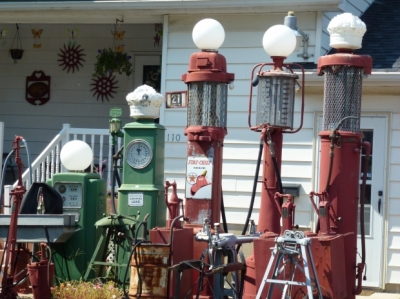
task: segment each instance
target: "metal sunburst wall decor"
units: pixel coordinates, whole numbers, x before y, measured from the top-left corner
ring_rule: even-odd
[[[57,60],[62,63],[58,65],[60,66],[64,66],[63,70],[67,69],[67,73],[69,73],[72,69],[72,73],[74,73],[75,69],[79,72],[79,66],[83,67],[82,62],[86,62],[85,61],[82,57],[86,55],[82,53],[85,49],[80,49],[80,45],[72,44],[71,44],[67,46],[64,43],[64,50],[60,47],[61,54],[57,54],[62,58]]]
[[[118,86],[115,85],[119,82],[115,79],[115,75],[113,77],[112,75],[103,77],[98,76],[91,80],[95,82],[89,85],[93,86],[95,87],[90,90],[92,91],[94,90],[93,96],[95,97],[97,93],[97,99],[98,101],[101,96],[102,103],[103,102],[105,98],[108,102],[109,100],[108,96],[109,97],[113,98],[113,94],[115,94],[118,87]]]

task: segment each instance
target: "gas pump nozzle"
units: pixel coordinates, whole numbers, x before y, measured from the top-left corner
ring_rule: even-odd
[[[147,219],[149,218],[150,214],[148,214],[150,213],[146,214],[143,220],[143,224],[142,237],[143,240],[147,240],[147,237],[149,234],[147,226]]]

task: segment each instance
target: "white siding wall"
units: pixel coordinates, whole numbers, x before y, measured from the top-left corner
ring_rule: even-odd
[[[396,113],[393,113],[392,128],[391,133],[390,156],[392,157],[390,166],[389,179],[389,197],[387,223],[388,227],[387,260],[387,273],[386,282],[391,283],[398,284],[400,275],[400,111],[397,109]]]
[[[259,140],[259,134],[251,131],[248,127],[247,116],[251,70],[255,64],[269,61],[269,57],[262,48],[262,38],[265,32],[270,26],[283,23],[284,14],[272,14],[260,16],[227,16],[223,15],[211,16],[222,24],[226,33],[225,41],[219,52],[226,57],[228,72],[235,73],[234,90],[228,90],[228,134],[225,139],[223,169],[223,190],[228,222],[234,224],[243,224],[245,219],[250,200],[255,171]],[[284,141],[282,171],[283,183],[290,183],[301,184],[300,197],[295,199],[296,205],[296,222],[303,227],[310,227],[311,217],[311,208],[307,194],[312,190],[312,183],[313,171],[314,115],[312,111],[308,110],[305,116],[305,122],[302,130],[296,134],[284,134]],[[191,38],[192,27],[205,16],[192,17],[170,16],[165,59],[166,75],[165,91],[186,90],[186,86],[180,79],[182,74],[186,73],[190,55],[197,50]],[[166,179],[177,181],[180,195],[183,199],[186,167],[186,137],[183,133],[186,122],[186,109],[165,109],[161,119],[167,128],[166,135],[165,167]],[[310,41],[309,53],[314,53],[316,13],[297,14],[299,27],[310,35]],[[257,222],[260,200],[259,195],[260,189],[259,185],[253,217]],[[296,103],[296,124],[299,124],[299,115],[300,103]],[[296,53],[289,57],[287,61],[300,61]],[[172,141],[172,135],[179,136],[179,141]],[[252,100],[254,110],[256,98]],[[257,94],[257,88],[252,93]],[[317,96],[320,100],[323,96]]]
[[[385,226],[386,241],[384,245],[386,260],[386,276],[385,283],[399,284],[400,270],[400,157],[400,108],[398,104],[398,100],[400,95],[400,87],[393,88],[387,87],[386,90],[372,91],[376,94],[366,95],[363,96],[362,111],[387,111],[391,112],[391,121],[389,129],[389,143],[388,147],[389,161],[388,180],[387,185],[388,187],[385,198],[386,211]],[[367,84],[369,79],[365,80]]]
[[[129,111],[125,98],[127,94],[133,90],[133,76],[116,75],[118,91],[109,101],[102,101],[93,96],[92,76],[96,56],[98,49],[112,46],[112,35],[110,31],[114,31],[114,25],[97,25],[19,24],[22,46],[25,51],[22,59],[15,64],[8,53],[16,30],[15,24],[9,24],[1,27],[9,30],[6,44],[0,46],[0,121],[5,123],[4,152],[9,152],[15,135],[23,136],[28,142],[31,156],[36,157],[61,129],[63,123],[69,123],[73,127],[96,128],[108,128],[109,114],[109,108],[117,106],[123,109],[123,123],[130,122]],[[124,41],[126,51],[132,55],[132,61],[137,54],[152,55],[156,54],[161,55],[161,47],[153,47],[154,25],[128,25],[122,24],[120,29],[125,31]],[[50,101],[41,106],[34,106],[25,101],[25,83],[26,77],[39,70],[44,71],[46,75],[51,76],[51,92]],[[68,41],[67,29],[75,29],[78,28],[78,40],[85,55],[83,65],[78,71],[68,73],[59,66],[60,50]],[[31,29],[38,29],[38,27],[43,29],[40,42],[43,46],[39,49],[34,49]],[[22,149],[21,154],[26,154]]]

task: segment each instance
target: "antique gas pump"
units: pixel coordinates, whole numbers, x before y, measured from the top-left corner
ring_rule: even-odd
[[[188,73],[182,75],[182,80],[187,84],[188,94],[187,125],[185,132],[187,139],[186,191],[185,216],[188,220],[184,227],[193,229],[194,234],[198,233],[203,227],[204,220],[212,224],[220,222],[222,198],[222,166],[223,144],[224,138],[227,133],[227,96],[228,86],[234,79],[234,74],[227,72],[226,60],[224,56],[218,53],[217,49],[222,45],[225,35],[222,25],[214,19],[203,19],[196,24],[192,32],[192,37],[195,44],[202,51],[191,54]],[[193,240],[193,259],[199,259],[207,245]],[[193,281],[197,280],[198,276],[196,272],[193,276]],[[209,290],[205,290],[202,296],[207,296]]]
[[[131,93],[127,95],[127,101],[130,106],[130,115],[135,121],[124,125],[124,156],[123,165],[122,184],[118,190],[118,214],[127,216],[140,214],[142,218],[149,213],[148,223],[149,227],[154,227],[165,223],[166,215],[166,209],[163,194],[164,188],[163,184],[164,172],[164,142],[165,128],[161,125],[154,123],[154,119],[159,116],[159,109],[163,101],[163,96],[155,91],[152,87],[144,85],[137,88]]]
[[[220,222],[221,202],[222,189],[221,184],[223,144],[224,138],[227,133],[226,125],[227,119],[227,96],[228,84],[234,80],[234,74],[227,72],[225,57],[218,53],[217,49],[222,45],[225,37],[224,29],[220,23],[212,19],[203,19],[195,25],[192,34],[193,40],[197,47],[203,51],[194,53],[190,57],[188,73],[182,75],[182,80],[187,84],[188,92],[187,125],[185,132],[187,136],[187,164],[185,216],[189,218],[187,226],[201,228],[206,217],[211,224]]]
[[[362,262],[356,265],[357,249],[357,218],[359,203],[360,157],[362,148],[364,147],[367,159],[370,153],[370,144],[362,141],[363,135],[360,128],[362,85],[362,79],[364,75],[371,74],[372,58],[367,55],[355,55],[352,50],[361,48],[362,37],[366,30],[365,24],[358,18],[349,13],[344,13],[333,18],[328,27],[330,35],[330,47],[337,49],[337,53],[320,57],[318,61],[318,75],[325,75],[324,91],[323,128],[319,134],[321,138],[320,187],[320,192],[315,194],[318,198],[318,206],[316,211],[319,216],[319,236],[331,236],[340,235],[345,236],[344,248],[345,266],[345,273],[341,277],[341,283],[346,285],[347,293],[347,298],[351,299],[361,292],[361,284],[364,267],[365,256],[364,243],[362,250]],[[361,194],[360,224],[362,239],[364,226],[363,219],[363,194]],[[356,288],[354,282],[358,280]]]
[[[251,123],[252,93],[250,93],[249,110],[249,129],[260,133],[260,160],[262,149],[264,158],[262,165],[263,172],[260,211],[260,215],[257,231],[263,233],[262,237],[253,241],[254,247],[253,254],[246,259],[247,268],[245,277],[244,298],[254,298],[259,284],[257,277],[264,272],[265,252],[270,250],[271,244],[265,240],[274,240],[281,232],[281,216],[283,225],[282,231],[293,228],[295,206],[291,196],[284,195],[280,174],[282,150],[283,133],[295,133],[301,129],[303,121],[304,93],[304,70],[299,64],[285,64],[284,59],[292,53],[296,46],[296,36],[291,29],[283,25],[275,25],[267,30],[263,38],[263,46],[265,50],[271,57],[274,62],[258,64],[253,68],[252,77],[252,85],[258,87],[255,127]],[[300,126],[294,131],[294,107],[295,91],[298,85],[297,81],[298,75],[293,72],[292,67],[297,67],[301,69],[303,74],[302,78],[303,82]],[[271,70],[265,70],[265,66],[272,66]],[[258,70],[255,77],[254,70]]]
[[[75,232],[67,242],[63,243],[54,243],[51,248],[56,251],[54,255],[55,273],[60,280],[80,280],[89,263],[101,233],[94,225],[96,221],[102,218],[106,210],[106,180],[102,179],[98,173],[87,173],[83,172],[91,163],[93,159],[93,154],[89,145],[82,141],[78,140],[74,140],[65,144],[61,150],[60,157],[62,164],[70,172],[54,174],[51,178],[47,180],[47,184],[53,187],[61,196],[63,200],[63,213],[75,215],[75,223],[79,226],[80,230]]]
[[[147,238],[148,228],[164,225],[166,217],[166,208],[163,194],[164,188],[163,184],[164,174],[164,145],[165,127],[154,122],[154,119],[159,117],[159,109],[163,101],[163,96],[155,91],[152,87],[143,84],[127,95],[126,99],[130,107],[130,115],[135,121],[124,125],[124,144],[122,169],[122,184],[118,190],[118,200],[117,211],[119,215],[130,216],[134,215],[141,218],[135,218],[140,220],[147,216],[146,223],[147,227],[143,228],[143,237]],[[122,246],[126,250],[119,250],[118,259],[124,265],[120,267],[118,275],[120,281],[124,281],[124,275],[126,272],[126,265],[130,262],[129,258],[132,248],[132,240],[125,240]]]

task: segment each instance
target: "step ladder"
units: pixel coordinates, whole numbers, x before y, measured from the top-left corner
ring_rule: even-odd
[[[266,283],[270,283],[267,296],[268,299],[272,298],[275,284],[282,290],[282,299],[288,299],[292,298],[291,290],[291,286],[307,287],[307,294],[309,299],[314,298],[313,293],[313,289],[317,289],[319,299],[323,299],[310,247],[311,243],[311,239],[305,237],[303,232],[299,231],[295,232],[294,231],[286,230],[283,235],[275,239],[275,246],[272,250],[272,254],[270,259],[259,289],[256,296],[256,299],[260,299]],[[288,281],[287,276],[280,280],[279,277],[291,262],[292,270]],[[305,275],[305,282],[295,281],[296,275],[296,270],[300,270]],[[310,276],[310,268],[312,272]]]

